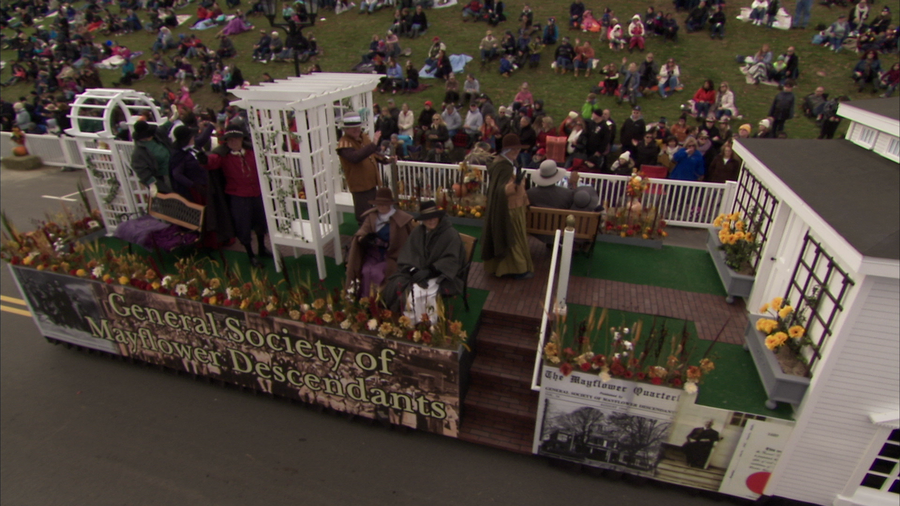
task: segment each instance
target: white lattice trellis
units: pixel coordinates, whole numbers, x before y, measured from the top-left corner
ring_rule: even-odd
[[[298,247],[315,250],[319,278],[327,277],[324,250],[331,240],[336,263],[343,262],[338,226],[341,218],[336,205],[336,195],[344,187],[338,158],[335,151],[339,136],[336,119],[346,110],[370,111],[372,104],[371,92],[377,81],[377,76],[357,74],[333,74],[320,73],[300,78],[292,78],[233,91],[241,99],[237,104],[247,110],[267,218],[270,238],[273,245],[291,246],[296,257]],[[278,249],[274,247],[277,269],[281,268]],[[368,113],[367,120],[371,128],[374,119]]]
[[[121,123],[133,130],[133,124],[142,118],[153,124],[160,124],[163,119],[149,95],[138,91],[122,89],[90,89],[76,97],[71,108],[70,115],[72,126],[65,132],[73,137],[87,170],[97,204],[103,215],[108,233],[114,232],[119,223],[130,214],[141,213],[146,210],[147,190],[139,182],[131,170],[132,143],[114,140]],[[77,155],[70,155],[75,160]]]

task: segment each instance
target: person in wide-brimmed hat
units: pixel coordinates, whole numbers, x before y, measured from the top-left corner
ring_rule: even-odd
[[[358,297],[368,297],[373,290],[381,290],[385,280],[397,271],[397,260],[400,250],[407,241],[414,227],[413,218],[410,214],[396,208],[391,188],[377,188],[375,199],[369,201],[374,207],[363,214],[363,223],[350,242],[346,271],[346,287]]]
[[[525,215],[529,202],[524,183],[524,172],[514,165],[521,149],[529,147],[522,144],[518,135],[510,133],[503,136],[501,151],[488,168],[490,183],[488,190],[483,241],[482,256],[485,272],[499,276],[512,276],[522,280],[532,277],[534,269],[527,241],[527,235],[525,229]]]
[[[537,172],[531,178],[535,186],[528,190],[527,195],[531,206],[538,207],[561,209],[567,209],[571,207],[573,200],[573,192],[569,188],[557,185],[567,174],[566,170],[557,166],[556,161],[548,159],[542,162]]]
[[[405,315],[416,323],[421,320],[423,314],[427,314],[431,322],[437,320],[436,307],[436,300],[439,295],[445,297],[460,293],[463,288],[463,280],[458,276],[466,261],[466,254],[463,242],[444,211],[433,201],[422,202],[416,218],[422,224],[413,230],[400,252],[397,262],[397,270],[388,280],[382,294],[389,309],[396,312],[403,311]]]
[[[348,186],[353,198],[355,214],[358,224],[362,225],[364,213],[372,207],[370,203],[376,196],[376,187],[382,184],[377,162],[387,163],[391,160],[378,153],[378,145],[382,135],[380,131],[375,131],[371,140],[362,128],[362,120],[358,114],[348,114],[343,117],[340,124],[343,134],[339,140],[337,150]]]

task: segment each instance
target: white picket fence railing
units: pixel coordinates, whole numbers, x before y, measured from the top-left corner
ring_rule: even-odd
[[[731,210],[737,186],[736,182],[718,183],[692,182],[662,179],[654,179],[650,190],[643,195],[643,205],[656,207],[661,210],[661,215],[670,225],[701,228],[711,226],[717,215]],[[417,190],[420,198],[435,198],[439,189],[450,189],[454,183],[460,183],[460,173],[458,164],[443,164],[407,161],[401,161],[397,163],[399,181],[403,183],[398,199],[410,199],[415,197]],[[85,162],[74,138],[64,136],[28,134],[26,138],[26,145],[31,153],[41,157],[46,165],[85,168]],[[580,173],[579,184],[592,186],[600,197],[600,202],[614,207],[624,204],[628,177],[602,174]],[[0,132],[0,156],[10,156],[14,146],[9,132]],[[131,142],[111,141],[110,146],[120,152],[124,160],[130,159],[129,153],[133,146]],[[470,167],[483,171],[483,183],[476,192],[486,194],[490,182],[486,167],[474,165]],[[381,165],[383,182],[388,185],[392,183],[390,165]],[[129,192],[137,191],[132,180],[125,187]],[[530,179],[536,169],[526,169],[526,179]],[[341,193],[347,193],[346,186],[342,185]]]
[[[660,216],[672,225],[688,227],[704,228],[710,226],[718,215],[731,209],[737,186],[736,182],[718,183],[692,182],[662,179],[652,179],[649,191],[644,193],[642,200],[643,206],[656,206],[661,212]],[[403,183],[398,199],[413,199],[417,194],[423,199],[436,197],[439,189],[450,189],[454,183],[460,183],[460,170],[458,164],[446,164],[400,161],[398,165],[398,177]],[[591,186],[597,191],[601,202],[615,208],[626,202],[626,188],[629,177],[603,174],[580,173],[579,184],[583,186]],[[486,194],[490,181],[485,167],[474,165],[469,167],[483,171],[483,183],[476,192]],[[392,183],[390,165],[381,165],[382,177],[386,185]],[[537,169],[525,169],[526,181],[530,179]]]

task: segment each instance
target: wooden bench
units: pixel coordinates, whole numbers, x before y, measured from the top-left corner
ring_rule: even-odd
[[[200,241],[204,222],[205,206],[194,203],[175,193],[160,193],[149,199],[147,210],[147,215],[178,228],[181,233],[191,235],[185,241],[173,249],[194,245]],[[155,251],[162,262],[161,250],[171,251],[171,249],[160,247],[153,238],[154,234],[150,234],[151,244],[143,244],[129,241],[129,250],[132,243]],[[117,234],[117,237],[128,241],[128,239]],[[136,220],[142,219],[139,215]]]
[[[553,236],[557,230],[565,230],[567,216],[572,215],[575,220],[575,239],[586,246],[585,253],[591,258],[601,224],[601,213],[560,209],[536,207],[531,206],[528,210],[526,217],[526,232],[529,234],[545,236]]]

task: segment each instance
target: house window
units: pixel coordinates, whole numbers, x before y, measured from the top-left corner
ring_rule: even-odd
[[[894,429],[891,433],[888,439],[882,447],[878,455],[874,460],[867,473],[862,481],[861,486],[895,494],[900,495],[900,478],[898,478],[898,471],[900,471],[900,430]]]
[[[885,153],[895,158],[900,158],[900,138],[894,137],[890,137],[887,148]]]
[[[857,124],[857,131],[855,136],[858,144],[867,148],[871,149],[874,145],[877,138],[877,130]]]
[[[800,254],[784,298],[786,302],[792,304],[794,309],[790,325],[800,324],[806,327],[806,334],[812,343],[808,348],[811,354],[806,357],[810,372],[821,355],[821,351],[827,338],[832,334],[836,318],[843,309],[842,303],[847,291],[854,283],[847,274],[807,231]]]
[[[760,260],[759,254],[763,249],[769,233],[778,201],[770,192],[750,171],[745,168],[740,175],[735,201],[734,210],[741,212],[742,216],[748,217],[748,230],[754,231],[757,236],[757,242],[760,246],[749,260],[755,272]]]
[[[741,427],[745,427],[745,426],[748,421],[755,420],[763,421],[767,420],[767,417],[760,415],[746,413],[734,412],[729,423],[729,425]]]

